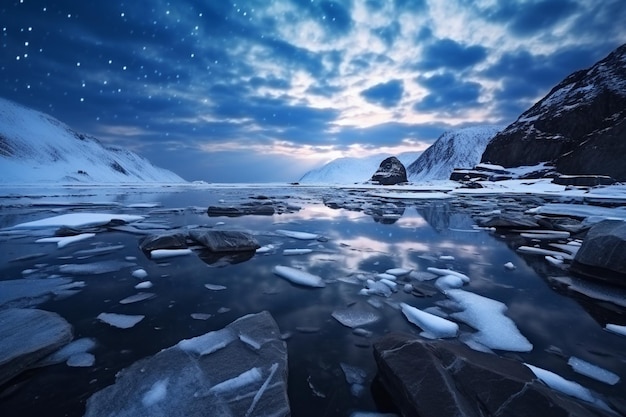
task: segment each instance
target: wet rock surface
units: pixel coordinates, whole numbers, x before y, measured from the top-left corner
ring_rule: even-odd
[[[395,157],[390,157],[382,161],[377,171],[372,175],[371,181],[383,185],[395,185],[401,183],[407,182],[407,175],[405,167],[400,160]]]
[[[195,229],[189,231],[189,237],[204,246],[212,252],[252,252],[259,248],[260,246],[256,239],[251,235],[247,233],[239,231],[212,230],[204,229]]]

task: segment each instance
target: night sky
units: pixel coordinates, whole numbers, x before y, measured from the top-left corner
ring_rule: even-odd
[[[423,150],[447,129],[485,123],[508,125],[568,74],[590,66],[626,41],[626,0],[500,0],[350,0],[342,1],[290,0],[230,2],[225,0],[77,1],[4,0],[0,8],[0,96],[50,114],[79,131],[92,134],[107,144],[125,146],[190,180],[230,182],[295,181],[309,169],[337,157]]]

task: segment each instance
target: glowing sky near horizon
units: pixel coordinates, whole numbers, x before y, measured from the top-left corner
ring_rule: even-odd
[[[447,129],[480,124],[509,124],[568,74],[590,66],[626,41],[626,3],[622,0],[517,0],[513,1],[357,0],[335,1],[301,0],[248,1],[239,2],[206,0],[107,2],[12,0],[0,5],[0,96],[50,114],[79,131],[98,136],[103,142],[130,148],[189,180],[221,182],[295,181],[309,169],[337,157],[423,150]]]

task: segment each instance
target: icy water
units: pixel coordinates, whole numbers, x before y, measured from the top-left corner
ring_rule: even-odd
[[[180,189],[73,190],[29,192],[30,197],[20,197],[19,191],[5,192],[0,199],[2,217],[0,221],[0,279],[44,279],[58,275],[86,283],[77,294],[30,300],[38,308],[58,313],[74,327],[74,338],[91,338],[96,341],[94,366],[81,368],[68,367],[65,363],[29,370],[0,388],[0,416],[79,416],[84,414],[86,400],[95,392],[115,382],[116,372],[179,341],[221,328],[243,315],[266,310],[274,316],[286,340],[289,357],[288,393],[293,416],[348,416],[355,411],[395,411],[375,382],[376,371],[371,345],[381,335],[394,331],[418,335],[422,330],[407,321],[398,306],[403,302],[424,310],[438,306],[445,311],[447,297],[430,281],[420,281],[428,267],[452,269],[471,277],[463,290],[500,301],[508,307],[506,314],[533,346],[532,352],[496,352],[549,370],[605,396],[621,398],[626,391],[626,338],[603,330],[606,323],[626,324],[623,307],[552,288],[548,277],[568,274],[544,261],[543,256],[520,254],[514,248],[532,243],[516,234],[506,235],[476,228],[473,216],[496,209],[523,210],[543,203],[539,198],[456,197],[452,199],[391,201],[357,190],[293,187],[265,188],[219,188],[198,190]],[[148,234],[201,225],[223,230],[240,230],[252,233],[262,246],[273,245],[268,252],[241,259],[201,257],[196,254],[152,261],[137,247],[142,235],[119,230],[98,231],[94,237],[59,248],[53,243],[35,243],[38,238],[53,236],[55,228],[30,230],[10,230],[14,224],[75,212],[119,213],[145,216],[136,226]],[[291,212],[269,216],[209,217],[205,209],[211,205],[229,206],[268,201],[264,198],[291,207]],[[413,269],[415,275],[398,278],[398,291],[387,297],[359,294],[366,281],[391,268]],[[611,386],[576,373],[566,363],[571,355],[589,361],[622,377],[619,383]],[[332,317],[332,312],[346,308],[373,313],[378,320],[361,327],[371,332],[371,336],[355,334]],[[278,265],[300,268],[325,279],[326,288],[299,287],[271,272]],[[117,263],[110,273],[73,275],[60,273],[61,264],[91,264],[103,262]],[[131,329],[116,328],[95,319],[102,312],[147,316]],[[365,391],[355,396],[346,380],[340,364],[357,367],[366,373]],[[134,289],[141,280],[132,276],[133,270],[143,268],[154,287],[144,290]],[[281,229],[318,234],[318,240],[300,240],[279,234]],[[118,301],[142,291],[154,293],[155,298],[122,305]],[[285,249],[311,249],[310,254],[284,255]],[[461,336],[476,333],[471,327],[461,323]],[[101,253],[80,252],[105,246],[112,249]],[[206,288],[205,283],[225,287],[219,291]],[[416,288],[411,294],[403,290],[404,283]],[[509,261],[516,267],[512,271],[503,266]]]

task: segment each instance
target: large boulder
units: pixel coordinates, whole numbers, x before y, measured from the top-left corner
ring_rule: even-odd
[[[194,229],[189,231],[189,237],[195,241],[201,244],[213,252],[252,252],[261,247],[256,239],[251,235],[247,233],[239,231],[209,230],[205,229]]]
[[[371,179],[372,182],[376,182],[382,185],[394,185],[408,181],[405,167],[399,159],[392,156],[382,161],[378,169],[374,174]]]
[[[0,386],[33,365],[39,360],[47,356],[72,340],[72,328],[70,324],[57,314],[43,310],[10,308],[5,310],[0,310]]]
[[[142,238],[139,244],[140,249],[145,252],[149,252],[160,249],[182,249],[187,248],[186,236],[184,233],[176,232],[170,232],[159,234],[149,235]]]
[[[490,354],[474,351],[459,343],[447,341],[423,341],[408,335],[391,333],[374,343],[374,354],[378,367],[380,380],[404,416],[436,417],[523,416],[592,416],[609,415],[609,413],[551,390],[536,379],[534,373],[522,363]]]
[[[620,220],[604,220],[591,227],[575,257],[574,262],[571,267],[572,271],[586,276],[626,287],[626,221]]]
[[[139,361],[118,373],[115,384],[98,391],[87,400],[85,417],[113,416],[190,417],[200,416],[290,416],[290,409],[287,394],[287,352],[285,342],[281,340],[278,326],[270,314],[266,311],[242,317],[222,329],[183,341],[152,356]]]

